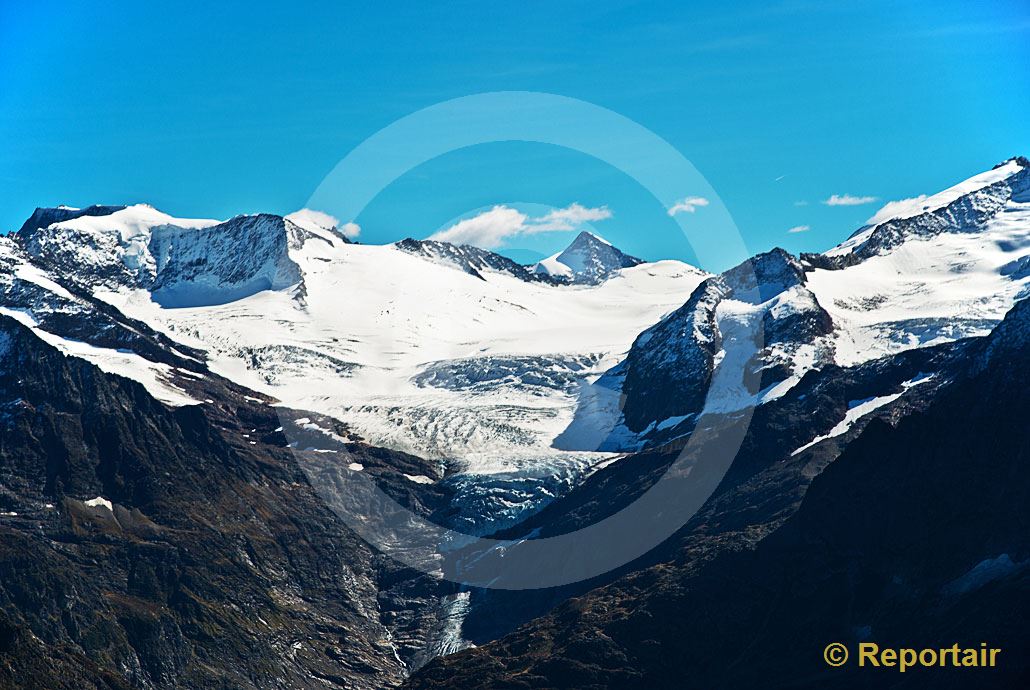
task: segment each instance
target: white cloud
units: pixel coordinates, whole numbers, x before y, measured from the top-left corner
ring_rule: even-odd
[[[786,232],[792,234],[807,232],[811,229],[809,225],[799,225],[789,228]]]
[[[808,206],[809,202],[805,200],[798,200],[793,203],[793,205],[797,207],[801,207]]]
[[[866,222],[867,225],[876,225],[892,218],[903,217],[908,217],[913,215],[917,215],[923,212],[923,205],[927,197],[925,194],[915,197],[893,201],[889,201],[870,218]]]
[[[683,212],[694,213],[698,207],[704,207],[709,205],[709,200],[703,197],[686,197],[673,204],[668,210],[668,215],[672,216]]]
[[[507,206],[498,205],[473,217],[464,219],[445,229],[431,235],[428,239],[459,244],[469,244],[487,249],[494,249],[502,246],[508,238],[545,232],[565,232],[575,230],[585,223],[602,220],[612,217],[612,213],[606,206],[591,208],[574,203],[567,207],[553,210],[541,216],[533,217]]]
[[[584,207],[576,202],[563,209],[556,209],[536,219],[530,219],[530,228],[532,232],[557,231],[565,231],[572,230],[585,223],[607,219],[612,216],[611,211],[605,206],[593,208]]]
[[[336,227],[339,223],[338,219],[326,213],[308,208],[303,208],[284,217],[297,225],[303,226],[312,225],[320,228],[329,229]]]
[[[353,239],[359,235],[361,230],[360,226],[352,221],[341,225],[339,219],[324,212],[311,209],[304,208],[284,217],[300,227],[327,230],[336,229],[343,233],[345,237]]]
[[[461,220],[450,227],[431,235],[428,239],[461,244],[470,244],[488,249],[500,246],[507,237],[520,233],[528,218],[525,214],[506,206],[498,205],[473,217]]]
[[[349,222],[337,227],[342,234],[349,239],[353,239],[359,236],[361,229],[357,223]]]
[[[834,206],[850,206],[861,205],[874,202],[878,199],[874,196],[856,196],[844,193],[840,195],[834,194],[823,202],[825,205]]]

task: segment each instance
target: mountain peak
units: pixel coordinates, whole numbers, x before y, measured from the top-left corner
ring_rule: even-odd
[[[933,195],[924,195],[899,201],[889,202],[844,242],[824,254],[831,263],[852,263],[885,253],[902,244],[911,237],[927,237],[951,233],[964,233],[983,230],[997,216],[1011,210],[1009,201],[1021,201],[1030,190],[1030,160],[1020,155],[1009,159],[982,173],[978,174]]]
[[[77,208],[69,206],[61,205],[56,207],[37,207],[31,216],[26,220],[18,231],[19,235],[24,236],[40,229],[44,229],[55,223],[62,222],[86,216],[106,216],[125,209],[125,205],[93,205],[86,208]]]
[[[756,255],[722,274],[724,281],[738,293],[736,298],[746,301],[764,301],[792,287],[806,284],[804,265],[796,257],[778,246],[773,249]]]
[[[14,238],[33,261],[52,272],[83,286],[116,290],[124,288],[150,290],[155,301],[166,306],[207,306],[237,299],[257,291],[290,287],[301,280],[300,268],[289,258],[290,246],[300,246],[312,234],[302,228],[288,227],[284,217],[270,214],[239,215],[226,221],[175,218],[143,203],[130,206],[92,206],[85,209],[68,208],[38,209]]]
[[[579,233],[567,249],[577,246],[588,245],[599,245],[611,247],[614,246],[612,244],[600,236],[585,230]]]
[[[532,267],[536,273],[564,279],[574,283],[596,284],[602,282],[619,270],[641,264],[642,260],[624,253],[606,240],[588,231],[581,231],[565,250],[539,262]]]
[[[996,165],[992,170],[995,170],[1006,166],[1010,164],[1014,163],[1022,168],[1030,168],[1030,159],[1024,156],[1014,156]]]

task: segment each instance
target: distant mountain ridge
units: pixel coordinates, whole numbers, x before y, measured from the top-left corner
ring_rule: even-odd
[[[553,684],[587,670],[599,685],[670,680],[651,640],[679,650],[677,584],[660,574],[658,587],[616,579],[655,563],[670,579],[694,577],[707,562],[758,545],[795,514],[813,477],[844,456],[848,481],[829,485],[837,503],[853,485],[911,522],[899,493],[863,474],[862,452],[918,447],[918,424],[897,437],[884,430],[947,401],[933,423],[955,417],[957,391],[1011,393],[1023,380],[1003,373],[1025,359],[1030,270],[1030,200],[1027,159],[1016,158],[868,227],[826,254],[796,256],[776,247],[715,276],[676,261],[642,262],[583,232],[543,272],[475,247],[412,239],[385,246],[353,244],[337,230],[265,213],[218,221],[176,219],[147,206],[38,209],[17,234],[0,238],[0,433],[0,525],[42,565],[7,569],[0,587],[0,668],[28,669],[41,660],[78,682],[100,667],[115,686],[173,687],[224,679],[237,687],[266,687],[255,653],[292,686],[378,687],[396,683],[431,657],[491,641],[564,599],[615,580],[625,603],[586,599],[595,628],[574,625],[575,604],[532,624],[545,633],[442,661],[411,682],[428,686],[469,681]],[[283,428],[298,437],[305,468],[345,450],[392,495],[447,527],[519,542],[590,524],[642,492],[712,415],[732,417],[746,411],[754,413],[742,450],[699,519],[704,528],[619,571],[582,586],[533,594],[461,591],[402,572],[364,548],[341,526],[311,542],[327,518],[307,489]],[[1026,561],[1021,542],[1008,540],[993,554],[962,547],[942,561],[949,579],[912,579],[959,591],[979,561]],[[1021,463],[1018,413],[984,406],[977,423],[1000,420],[985,443],[1007,444],[1006,473]],[[178,515],[193,516],[195,504],[226,559],[213,559]],[[761,548],[790,578],[813,582],[777,554],[780,536]],[[792,519],[832,523],[833,513],[815,504]],[[700,589],[697,601],[733,601],[740,591]],[[325,555],[343,569],[344,585],[315,565]],[[1010,475],[983,476],[985,500]],[[492,657],[498,648],[526,665],[528,674]],[[58,591],[81,593],[66,617],[62,611]],[[974,450],[973,438],[951,423],[954,443]],[[649,617],[631,610],[639,603],[665,626],[650,637]],[[247,604],[262,612],[258,623],[232,613]],[[965,477],[959,458],[939,449],[955,476]],[[293,518],[266,523],[265,515],[288,516],[292,499],[304,508]],[[98,562],[89,582],[69,563]],[[466,554],[457,549],[442,559],[459,570]],[[904,479],[903,462],[878,469]],[[733,558],[760,583],[761,568]],[[832,572],[871,567],[859,559]],[[177,469],[162,480],[163,458]]]
[[[561,435],[559,446],[568,450],[628,450],[687,432],[710,393],[707,385],[720,361],[741,355],[747,380],[708,404],[730,407],[771,400],[796,383],[807,371],[833,362],[848,364],[906,348],[987,332],[1025,291],[1030,259],[1022,249],[1030,216],[1030,164],[1018,156],[880,220],[824,254],[794,257],[779,248],[762,254],[719,276],[695,275],[696,290],[638,335],[627,353],[588,389],[610,401],[583,409]],[[282,293],[303,305],[306,297],[325,301],[325,289],[308,284],[325,267],[375,259],[393,265],[391,248],[431,264],[458,269],[482,283],[506,279],[559,291],[569,284],[610,291],[644,277],[646,264],[584,230],[563,251],[528,267],[479,247],[408,238],[388,247],[359,249],[338,232],[266,213],[223,221],[176,219],[143,205],[38,209],[14,238],[32,262],[109,300],[127,290],[144,289],[160,308],[233,304],[264,292]],[[588,360],[602,367],[606,359],[574,345],[568,356],[552,351],[485,353],[482,363],[468,350],[425,364],[410,375],[426,391],[475,373],[525,371],[528,361],[564,370],[546,372],[539,380],[563,381],[562,390],[597,373],[578,364]],[[332,372],[363,369],[347,351],[320,352],[299,341],[287,347],[267,345],[228,348],[251,367],[270,368],[288,352],[312,366],[328,366]],[[402,280],[370,265],[369,281],[347,288],[364,294],[386,280]],[[534,317],[523,309],[517,318],[531,330]],[[533,378],[522,374],[509,385],[513,390]],[[504,390],[483,380],[479,390]],[[756,335],[761,340],[750,355],[745,352]],[[472,296],[486,287],[460,288]],[[267,373],[265,380],[281,380],[279,374]],[[215,323],[210,335],[221,341]],[[925,300],[916,284],[934,299]],[[449,318],[467,318],[460,310]],[[153,323],[141,310],[136,316]]]
[[[597,381],[595,398],[588,398],[564,439],[577,438],[565,447],[595,446],[608,450],[630,450],[689,432],[700,410],[741,408],[780,397],[809,371],[832,364],[851,365],[909,349],[988,333],[1015,303],[1030,294],[1030,253],[1030,161],[1019,156],[925,200],[922,209],[869,226],[824,254],[804,254],[798,258],[779,248],[755,256],[736,267],[702,282],[686,303],[637,337],[626,358]],[[729,391],[709,389],[714,370],[724,360],[742,368],[744,377]],[[617,410],[608,405],[608,420],[598,418],[597,397],[619,398]],[[601,433],[577,433],[579,427],[601,429]]]
[[[446,242],[407,238],[394,244],[398,249],[430,260],[452,265],[478,278],[486,280],[483,274],[490,271],[505,273],[526,282],[539,282],[557,285],[567,284],[568,280],[534,272],[510,259],[494,252],[470,245],[456,245]]]

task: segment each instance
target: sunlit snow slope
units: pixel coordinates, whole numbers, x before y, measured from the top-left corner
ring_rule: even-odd
[[[829,252],[793,257],[779,249],[716,277],[675,261],[640,264],[585,232],[561,255],[568,271],[591,269],[578,284],[560,270],[535,272],[482,249],[411,240],[385,246],[361,246],[305,217],[262,214],[219,221],[175,219],[147,206],[39,209],[11,242],[6,308],[42,332],[86,332],[64,317],[81,299],[61,290],[73,283],[186,346],[206,351],[213,371],[293,406],[338,417],[369,442],[458,462],[476,472],[505,472],[585,460],[554,448],[626,450],[686,433],[705,400],[706,381],[738,359],[761,369],[762,388],[716,399],[718,409],[765,402],[794,386],[808,370],[832,362],[848,366],[895,352],[988,332],[1026,291],[1030,273],[1030,162],[1018,157],[933,196],[890,204],[849,239]],[[728,345],[750,342],[729,332],[743,323],[764,325],[764,347],[757,358],[736,356]],[[112,365],[156,387],[168,374],[114,350]],[[758,280],[757,298],[740,303],[748,277]],[[96,359],[105,353],[68,346],[68,353]]]
[[[1024,159],[1014,159],[936,195],[886,207],[876,218],[879,222],[862,230],[825,255],[843,267],[832,270],[818,268],[808,273],[808,286],[833,319],[836,361],[846,366],[914,347],[930,345],[989,332],[1004,316],[1016,300],[1026,295],[1030,265],[1030,164]]]
[[[459,459],[478,471],[501,470],[555,454],[550,443],[571,421],[578,385],[617,363],[637,334],[686,300],[705,274],[683,263],[666,261],[623,269],[599,285],[575,286],[528,282],[499,271],[485,271],[481,277],[394,247],[349,244],[330,236],[308,236],[290,245],[289,258],[299,267],[302,280],[288,289],[266,290],[222,304],[184,308],[163,308],[148,290],[125,287],[101,292],[104,299],[180,341],[209,350],[212,370],[294,406],[341,418],[369,442],[442,458]]]
[[[572,424],[557,440],[561,447],[633,451],[690,434],[702,412],[730,412],[769,402],[787,393],[809,371],[833,363],[850,366],[917,347],[939,344],[989,332],[1030,288],[1030,161],[1017,157],[934,196],[889,204],[851,238],[825,254],[803,254],[799,259],[778,248],[761,254],[722,274],[706,279],[688,302],[637,337],[626,358],[585,391]]]

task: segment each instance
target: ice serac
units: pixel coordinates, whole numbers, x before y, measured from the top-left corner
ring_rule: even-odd
[[[641,259],[627,255],[606,241],[584,230],[575,239],[565,250],[539,262],[533,266],[533,271],[538,274],[564,279],[574,283],[596,284],[602,282],[620,270],[644,263]]]

